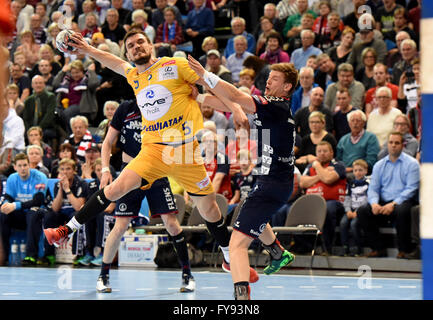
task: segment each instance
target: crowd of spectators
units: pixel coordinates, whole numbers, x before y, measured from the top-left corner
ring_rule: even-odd
[[[359,255],[362,247],[369,247],[368,257],[386,257],[385,243],[380,237],[379,226],[391,226],[397,229],[399,258],[419,258],[419,246],[411,238],[411,214],[418,214],[418,201],[421,122],[419,36],[420,0],[177,0],[42,0],[12,0],[11,9],[16,22],[15,32],[1,43],[9,53],[8,70],[10,77],[3,103],[8,105],[9,114],[4,121],[4,139],[0,149],[0,174],[6,185],[0,217],[3,245],[8,251],[11,228],[26,229],[28,245],[26,264],[53,264],[53,249],[45,242],[45,255],[38,260],[36,229],[56,225],[67,220],[91,193],[91,180],[98,181],[98,154],[110,121],[119,103],[136,97],[124,78],[82,53],[62,53],[57,49],[55,38],[65,25],[75,32],[79,32],[95,47],[123,57],[123,38],[127,31],[136,28],[144,31],[154,44],[155,56],[185,56],[191,53],[208,70],[252,95],[264,95],[270,64],[292,62],[299,72],[299,83],[291,98],[291,108],[296,128],[295,169],[296,194],[272,221],[273,225],[283,225],[291,203],[302,194],[320,194],[327,202],[327,215],[324,231],[326,249],[332,255],[332,246],[339,240],[346,254]],[[254,116],[249,117],[250,127],[245,130],[236,127],[230,114],[218,112],[208,105],[200,105],[206,127],[199,135],[207,170],[217,191],[225,196],[230,206],[229,215],[254,186],[257,155]],[[87,246],[81,245],[81,264],[100,263],[100,218],[86,230]],[[20,188],[29,176],[36,182],[26,193],[10,193]],[[112,167],[113,175],[120,170],[119,152],[113,148]],[[59,179],[50,191],[44,185],[43,179]],[[340,226],[341,239],[336,239],[335,226]],[[34,219],[24,218],[36,214]]]

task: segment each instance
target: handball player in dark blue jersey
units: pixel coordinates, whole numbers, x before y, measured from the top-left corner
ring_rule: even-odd
[[[138,216],[143,198],[146,196],[152,216],[160,216],[172,240],[182,268],[182,277],[181,292],[191,292],[195,290],[195,281],[191,273],[186,240],[182,229],[176,217],[177,209],[168,179],[166,177],[155,181],[150,189],[144,190],[137,188],[116,201],[115,215],[116,219],[115,224],[106,241],[100,275],[98,279],[96,288],[98,292],[112,292],[109,282],[109,271],[122,237],[132,219]],[[103,143],[101,152],[102,164],[102,174],[100,188],[104,187],[113,181],[109,168],[110,157],[112,148],[117,140],[117,145],[122,151],[122,168],[140,152],[141,146],[141,131],[142,127],[141,114],[135,99],[120,104],[114,115]]]
[[[214,107],[219,110],[233,113],[235,123],[242,127],[249,121],[244,113],[254,114],[254,121],[258,130],[258,155],[262,161],[258,165],[258,176],[256,185],[247,198],[233,227],[229,248],[235,299],[244,300],[250,299],[248,247],[254,239],[260,239],[271,255],[271,264],[264,269],[264,274],[272,274],[293,262],[295,256],[283,248],[272,231],[269,222],[273,214],[285,204],[290,197],[293,187],[295,129],[293,117],[291,113],[289,98],[298,83],[298,73],[292,64],[286,63],[273,64],[266,85],[264,96],[252,96],[245,93],[211,73],[207,72],[198,61],[189,55],[188,59],[191,67],[207,84],[207,89],[213,94],[199,94],[196,99],[199,103],[205,103]]]

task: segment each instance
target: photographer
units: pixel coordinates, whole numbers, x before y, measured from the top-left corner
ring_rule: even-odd
[[[410,63],[409,67],[402,74],[400,78],[399,84],[398,99],[398,107],[403,113],[407,114],[411,109],[416,107],[418,100],[419,91],[420,85],[420,59],[415,57]]]

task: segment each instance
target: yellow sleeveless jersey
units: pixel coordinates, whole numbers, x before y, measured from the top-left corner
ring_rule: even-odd
[[[142,144],[155,143],[164,143],[190,141],[198,130],[203,129],[203,117],[197,103],[191,96],[191,89],[190,84],[194,84],[200,78],[189,66],[186,59],[177,57],[162,57],[145,71],[139,74],[136,67],[130,67],[125,70],[125,74],[128,82],[132,87],[135,93],[138,105],[142,115]]]

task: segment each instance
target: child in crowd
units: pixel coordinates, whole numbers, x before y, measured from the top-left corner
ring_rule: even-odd
[[[347,191],[344,203],[344,206],[346,214],[342,218],[340,222],[340,228],[341,242],[344,248],[344,255],[359,256],[361,253],[361,243],[360,230],[358,225],[357,210],[368,202],[367,193],[369,182],[366,177],[368,170],[368,166],[367,162],[361,159],[359,159],[353,162],[353,173],[356,178],[347,184]],[[350,241],[349,232],[352,234],[352,241]],[[350,251],[352,246],[354,250]]]

